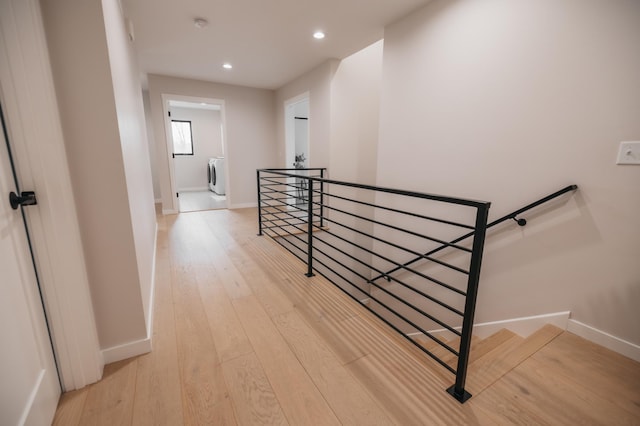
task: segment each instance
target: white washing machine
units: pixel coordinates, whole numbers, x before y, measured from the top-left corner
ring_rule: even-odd
[[[208,185],[210,191],[214,192],[215,190],[213,181],[214,171],[215,158],[210,158],[208,161],[207,169],[207,173]]]
[[[210,168],[211,172],[210,185],[215,193],[221,195],[225,195],[226,190],[225,175],[225,161],[224,157],[218,157],[213,159],[213,167]]]

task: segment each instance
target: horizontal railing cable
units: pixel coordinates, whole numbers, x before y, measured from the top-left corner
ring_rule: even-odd
[[[418,294],[426,298],[448,310],[460,316],[465,315],[461,311],[440,300],[405,283],[397,278],[393,277],[392,280],[405,288]],[[442,286],[459,294],[459,295],[466,296],[464,292],[439,281],[420,272],[407,269],[407,271],[414,273],[419,276]],[[355,243],[351,243],[351,245],[390,263],[395,263],[395,262],[371,250],[365,248]],[[349,242],[348,240],[326,229],[325,233],[334,237],[342,241]],[[366,262],[357,259],[357,261],[367,266],[376,272],[380,272],[379,269],[371,265],[367,265]],[[329,243],[317,237],[313,237],[317,240],[329,245]],[[368,284],[374,284],[370,279],[366,278],[365,279]],[[341,250],[335,246],[335,250]],[[352,257],[354,256],[346,254],[347,256]]]
[[[417,232],[405,229],[373,219],[367,218],[363,216],[351,213],[344,210],[329,206],[325,204],[325,208],[334,211],[359,219],[363,220],[369,223],[384,226],[384,227],[415,236],[434,242],[454,248],[471,254],[471,249],[465,247],[452,244],[443,240],[432,237],[427,236]],[[319,205],[320,203],[314,201],[313,205]]]
[[[335,286],[375,315],[389,326],[402,335],[406,335],[406,333],[387,319],[374,310],[365,305],[358,299],[343,288],[324,273],[320,272],[324,277],[335,285]],[[422,345],[415,341],[410,339],[409,341],[441,365],[451,372],[455,374],[455,370]],[[443,346],[446,345],[428,332],[424,332],[424,334]],[[357,287],[353,287],[361,292],[369,298],[376,299]],[[344,280],[348,280],[343,276],[337,272],[333,271],[331,272],[340,277]],[[324,264],[321,260],[314,259],[319,263],[329,269],[330,269],[328,265]],[[402,319],[401,315],[396,312],[396,316]],[[449,350],[457,354],[456,351],[449,347]],[[386,309],[393,313],[394,311]],[[382,303],[381,306],[385,307]]]
[[[469,229],[474,229],[473,226],[438,218],[400,210],[398,209],[382,206],[367,202],[359,200],[351,200],[345,197],[339,196],[335,194],[325,193],[325,195],[329,197],[352,202],[357,204],[380,209],[386,211],[395,213],[399,213],[404,215],[427,220],[440,223],[454,226]],[[317,190],[313,192],[319,193],[319,191]]]
[[[468,275],[468,271],[466,271],[453,265],[448,264],[445,262],[425,257],[417,251],[409,249],[398,244],[390,242],[378,237],[373,236],[365,232],[356,229],[347,225],[345,225],[337,221],[323,217],[324,221],[330,222],[363,236],[369,237],[373,240],[378,241],[402,251],[427,259],[461,273],[467,275]],[[449,286],[437,280],[433,279],[433,282],[448,288],[453,291],[457,292],[464,295],[462,291]],[[403,264],[398,264],[399,269],[403,267]]]
[[[521,208],[487,224],[486,229],[491,228],[508,220],[515,220],[521,226],[526,225],[526,221],[516,219],[517,216],[523,213],[558,197],[568,192],[578,190],[578,185],[569,185],[551,194]],[[372,279],[373,282],[381,278],[389,279],[389,275],[401,269],[401,267],[397,267]],[[470,232],[450,241],[449,244],[455,244],[464,240],[474,235],[474,232]],[[449,246],[443,245],[425,253],[424,256],[430,256],[439,252],[447,248]],[[423,259],[419,256],[403,264],[403,266],[408,266]]]
[[[395,278],[393,280],[405,288],[418,294],[447,309],[463,317],[464,314],[460,311],[437,299]],[[365,266],[369,266],[367,263],[356,257],[337,247],[332,247],[330,243],[318,237],[314,237],[317,241],[321,242],[357,262]],[[425,313],[424,315],[428,317],[437,323],[451,331],[453,333],[459,336],[461,334],[452,327]],[[373,285],[383,291],[389,292],[378,284],[371,282],[367,277],[357,274],[368,284]],[[420,309],[415,307],[412,305],[407,305],[414,309],[420,312]],[[345,266],[340,262],[334,261],[342,266]],[[408,303],[404,301],[400,301],[403,303]],[[392,295],[393,298],[398,296]],[[371,266],[372,270],[375,267]]]
[[[309,181],[322,182],[329,185],[334,184],[337,186],[374,191],[382,193],[394,194],[396,195],[430,200],[445,203],[462,205],[470,207],[483,207],[491,203],[482,201],[460,198],[451,197],[434,194],[423,193],[412,191],[401,190],[383,187],[379,187],[355,183],[326,179],[315,177],[307,177],[303,175],[293,174],[277,171],[279,169],[262,169],[259,171],[265,171],[279,175],[289,177],[296,177],[308,179]]]

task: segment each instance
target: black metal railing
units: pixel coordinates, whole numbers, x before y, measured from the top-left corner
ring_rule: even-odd
[[[489,203],[458,198],[391,189],[324,179],[325,168],[311,169],[263,169],[257,171],[259,218],[259,234],[269,236],[307,265],[307,277],[318,272],[393,328],[445,368],[456,375],[455,384],[446,390],[462,403],[471,396],[465,389],[465,384],[485,234],[488,229],[512,219],[523,227],[528,222],[519,215],[577,189],[577,185],[570,185],[487,224]],[[468,230],[464,235],[452,238],[458,229]],[[412,255],[411,260],[406,261],[407,254]]]
[[[324,179],[324,169],[263,169],[257,171],[259,222],[259,234],[269,236],[307,265],[307,276],[318,272],[394,329],[406,337],[418,348],[456,376],[455,383],[447,391],[462,403],[471,396],[465,389],[465,385],[473,321],[490,203],[459,198],[392,189]],[[449,241],[460,229],[469,230],[472,237],[464,245]],[[443,340],[433,329],[446,329],[452,341]],[[439,247],[449,248],[435,257],[428,253]],[[425,261],[415,266],[416,261],[406,262],[408,256]],[[388,282],[378,282],[383,275]]]

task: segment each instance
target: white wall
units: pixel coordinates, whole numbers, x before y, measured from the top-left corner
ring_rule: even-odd
[[[508,223],[505,230],[488,237],[476,320],[480,322],[569,310],[575,319],[636,344],[640,343],[640,227],[637,222],[640,215],[640,167],[614,165],[619,141],[640,140],[640,1],[557,0],[552,2],[495,0],[475,1],[437,1],[387,28],[385,34],[377,184],[492,201],[490,217],[495,218],[573,182],[580,186],[580,191],[565,203],[532,218],[524,229]]]
[[[231,208],[257,204],[256,181],[256,168],[272,167],[276,160],[274,101],[274,92],[270,90],[258,89],[178,78],[149,74],[149,90],[154,128],[154,134],[158,156],[157,163],[162,193],[163,210],[173,209],[173,196],[170,186],[169,168],[162,102],[162,94],[166,94],[220,99],[225,101],[225,112],[227,147],[228,151],[225,155],[229,177],[227,197]]]
[[[147,337],[152,337],[148,333],[152,326],[150,322],[154,266],[156,233],[156,225],[153,188],[142,94],[136,57],[129,36],[119,0],[102,0],[102,3],[113,89],[123,159],[130,216],[130,224],[133,234],[140,288],[145,319],[147,323]]]
[[[133,68],[133,60],[116,0],[102,1],[45,0],[41,3],[63,131],[78,214],[98,333],[101,348],[105,349],[147,338],[146,313],[150,305],[151,273],[155,220],[140,87]]]
[[[309,91],[309,118],[308,122],[309,142],[309,161],[306,167],[328,167],[329,157],[331,80],[338,64],[338,60],[329,60],[277,90],[275,96],[275,104],[278,162],[270,167],[289,167],[293,165],[287,163],[285,141],[285,125],[284,121],[285,113],[284,102]]]
[[[153,133],[153,125],[149,95],[148,90],[143,90],[143,102],[147,135],[149,150],[149,156],[151,169],[153,189],[154,199],[156,201],[160,201],[161,195],[159,180],[156,163],[157,154],[156,153],[155,139]]]
[[[331,110],[330,151],[329,162],[332,178],[366,184],[374,184],[376,179],[380,98],[380,91],[382,72],[383,41],[379,41],[340,62],[331,83]]]
[[[174,168],[177,191],[194,190],[208,190],[207,166],[210,158],[223,156],[221,132],[221,111],[187,108],[171,107],[171,118],[177,120],[184,120],[191,121],[194,155],[186,155],[176,156],[174,160]]]

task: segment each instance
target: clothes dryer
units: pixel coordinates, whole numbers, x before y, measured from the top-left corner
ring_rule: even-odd
[[[213,191],[217,194],[221,195],[225,195],[226,191],[225,172],[225,161],[224,157],[218,157],[214,159],[212,171],[212,175],[211,179],[213,183]]]
[[[214,175],[215,171],[214,170],[215,158],[210,158],[207,165],[207,170],[208,186],[210,191],[215,192],[214,183]]]

